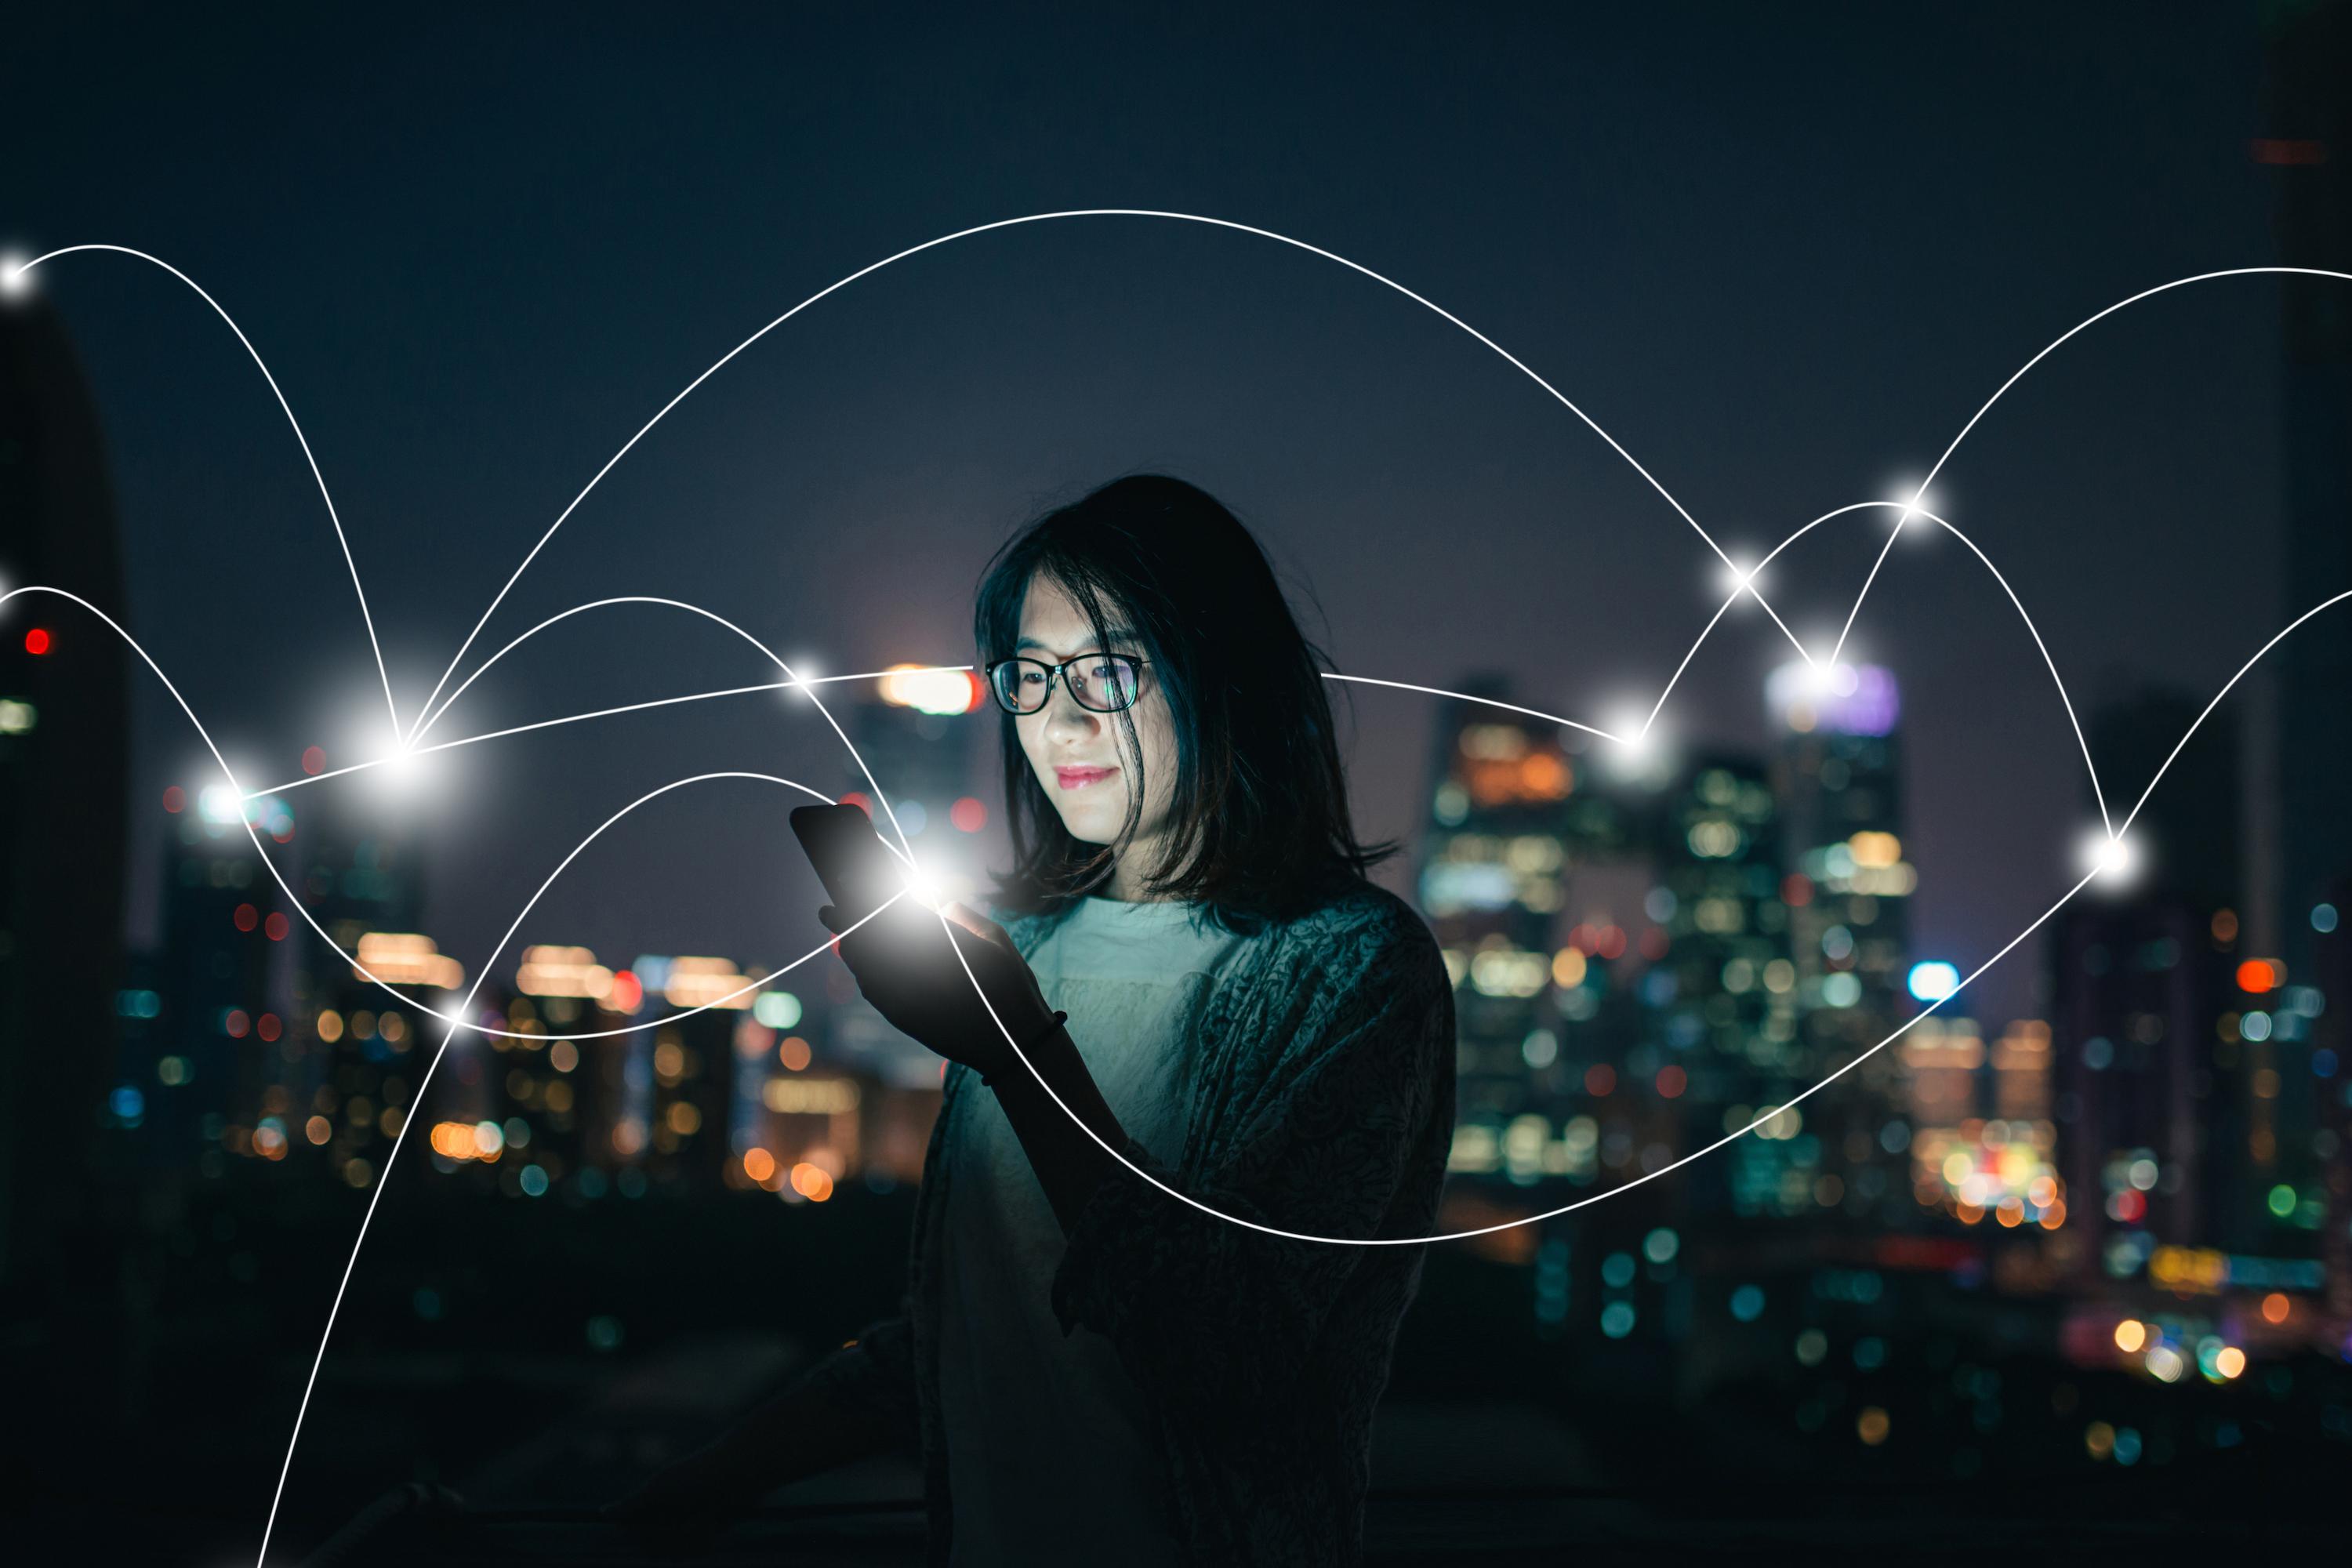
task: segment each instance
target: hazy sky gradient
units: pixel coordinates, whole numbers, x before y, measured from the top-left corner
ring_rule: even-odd
[[[1916,477],[2010,372],[2084,315],[2175,276],[2271,261],[2269,174],[2249,162],[2259,60],[2252,7],[1752,8],[1223,10],[1135,6],[996,16],[720,8],[458,13],[49,18],[0,68],[14,127],[0,155],[0,242],[32,249],[104,240],[155,251],[215,291],[278,373],[338,497],[405,709],[412,712],[509,572],[588,478],[655,409],[751,331],[842,274],[953,228],[1060,206],[1172,207],[1280,230],[1384,271],[1484,330],[1582,405],[1727,544],[1756,554],[1812,516]],[[1370,280],[1265,240],[1135,219],[1044,225],[961,243],[872,277],[791,322],[718,374],[618,468],[523,578],[473,657],[580,600],[631,592],[692,599],[830,670],[969,658],[969,592],[987,551],[1038,505],[1138,467],[1181,472],[1234,503],[1318,597],[1340,669],[1444,687],[1475,668],[1508,671],[1519,700],[1596,721],[1654,696],[1714,606],[1718,570],[1693,531],[1570,415],[1474,342]],[[2080,699],[2142,675],[2210,692],[2286,617],[2276,576],[2276,293],[2259,279],[2183,289],[2087,332],[2024,383],[1961,448],[1937,499],[2006,571]],[[119,475],[135,629],[256,781],[292,775],[308,743],[348,762],[383,707],[342,563],[297,446],[233,336],[176,282],[126,258],[75,257],[43,277],[85,352]],[[2040,658],[2000,589],[1949,540],[1899,548],[1854,635],[1906,689],[1918,951],[1969,965],[2073,881],[2070,845],[2089,819],[2077,752]],[[688,772],[740,767],[839,782],[838,751],[808,718],[759,697],[569,729],[459,752],[431,807],[434,934],[471,963],[562,855],[622,803]],[[520,938],[771,958],[822,938],[775,795],[725,786],[672,797],[583,856]],[[767,678],[748,648],[677,614],[633,610],[572,622],[476,688],[450,723],[467,731]],[[1750,609],[1695,663],[1664,721],[1670,736],[1760,742],[1762,676],[1786,647]],[[1433,705],[1359,689],[1355,780],[1372,833],[1419,826]],[[1820,529],[1765,584],[1801,633],[1832,636],[1884,535],[1867,516]],[[139,871],[155,864],[164,784],[198,781],[196,741],[152,685],[142,686]],[[2032,1005],[2024,952],[1979,1004],[1994,1019]]]

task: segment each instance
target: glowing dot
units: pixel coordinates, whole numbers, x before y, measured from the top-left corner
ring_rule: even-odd
[[[20,252],[12,251],[0,256],[0,298],[14,300],[29,296],[33,286],[33,276],[29,265],[30,258]]]
[[[2120,836],[2096,831],[2084,838],[2078,858],[2087,873],[2110,885],[2125,883],[2137,866],[2137,857],[2133,842]]]
[[[322,771],[325,765],[325,754],[322,748],[314,745],[306,749],[302,754],[301,765],[305,773],[315,774]]]
[[[166,788],[163,795],[163,805],[167,813],[175,815],[184,809],[186,799],[184,791],[179,786],[173,785]]]
[[[249,903],[241,903],[234,910],[232,919],[236,929],[243,932],[251,932],[260,921],[256,906]]]
[[[2135,1320],[2126,1320],[2116,1325],[2113,1336],[2116,1348],[2126,1354],[2139,1351],[2146,1342],[2146,1330],[2142,1323]]]
[[[24,647],[28,653],[36,656],[44,655],[50,651],[53,642],[50,635],[45,628],[34,627],[26,632],[24,638]]]
[[[2265,1320],[2273,1324],[2284,1324],[2290,1314],[2291,1305],[2289,1299],[2283,1292],[2272,1292],[2263,1299],[2261,1310]]]
[[[957,830],[967,833],[976,833],[983,828],[987,820],[987,810],[985,805],[976,797],[965,796],[955,801],[950,810],[950,821]]]
[[[290,930],[290,923],[282,912],[272,912],[264,922],[265,934],[273,942],[285,940]]]
[[[2244,1350],[2230,1345],[2218,1352],[2214,1359],[2215,1371],[2224,1379],[2234,1379],[2243,1373],[2246,1363]]]

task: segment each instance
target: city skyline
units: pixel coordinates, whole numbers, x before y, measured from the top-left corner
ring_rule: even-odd
[[[1743,7],[871,16],[772,12],[220,16],[31,16],[0,75],[27,126],[0,226],[0,1335],[27,1408],[10,1457],[86,1552],[152,1560],[572,1561],[619,1538],[600,1510],[913,1302],[909,1223],[944,1139],[942,1058],[892,1027],[835,953],[786,813],[814,796],[863,805],[943,894],[981,899],[1007,858],[1003,718],[971,668],[974,580],[1013,530],[1120,473],[1171,473],[1213,493],[1260,540],[1325,669],[1360,837],[1398,847],[1372,875],[1426,923],[1453,988],[1454,1123],[1431,1236],[1402,1236],[1419,1279],[1370,1429],[1368,1563],[1729,1550],[2232,1550],[2251,1531],[2315,1561],[2352,1421],[2352,188],[2344,154],[2352,4],[2269,0],[2155,24],[2123,5],[1770,16]],[[711,1562],[919,1558],[919,1456],[882,1452],[701,1533]],[[1203,1171],[1160,1195],[1293,1234]],[[802,1422],[795,1447],[863,1446],[848,1410]],[[1072,991],[1072,1038],[1117,1048]]]

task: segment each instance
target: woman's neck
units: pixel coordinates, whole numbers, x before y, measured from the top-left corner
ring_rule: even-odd
[[[1165,901],[1171,895],[1151,890],[1148,886],[1150,870],[1160,863],[1160,850],[1158,844],[1138,844],[1129,846],[1117,859],[1110,877],[1102,884],[1098,896],[1124,902]]]

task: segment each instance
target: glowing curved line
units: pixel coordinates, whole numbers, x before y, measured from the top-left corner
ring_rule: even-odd
[[[1942,454],[1917,489],[1920,499],[1976,426],[2021,378],[2074,336],[2110,315],[2149,298],[2195,283],[2231,277],[2261,275],[2294,275],[2321,277],[2341,281],[2352,281],[2352,274],[2321,268],[2287,266],[2257,266],[2217,270],[2181,279],[2148,289],[2106,307],[2061,335],[2010,376],[1971,417]]]
[[[255,363],[292,428],[325,505],[355,592],[384,692],[395,738],[401,733],[401,721],[364,591],[334,503],[307,437],[273,374],[240,326],[207,291],[174,267],[158,258],[129,247],[92,243],[57,248],[19,266],[11,279],[22,279],[47,260],[85,251],[126,254],[165,270],[199,296],[232,331]]]
[[[717,1002],[612,1030],[567,1035],[522,1032],[483,1026],[443,1012],[403,992],[378,976],[320,926],[271,860],[248,815],[240,812],[239,818],[259,859],[292,909],[319,938],[363,980],[418,1014],[486,1036],[548,1041],[597,1039],[648,1029],[710,1009]],[[41,584],[28,584],[0,594],[0,605],[23,594],[50,594],[73,603],[90,613],[122,639],[158,679],[188,720],[234,791],[237,788],[234,772],[180,692],[143,647],[111,616],[70,591]],[[828,950],[834,938],[825,943],[727,996],[722,1001],[766,984]],[[746,773],[723,775],[761,779],[794,788],[824,804],[835,804],[831,797],[809,786],[773,775]],[[884,838],[882,847],[911,866],[913,862],[905,848]]]
[[[257,1563],[266,1560],[268,1542],[320,1366],[359,1256],[392,1170],[409,1131],[418,1121],[431,1081],[449,1045],[460,1029],[475,1027],[469,1023],[453,1022],[436,1048],[411,1102],[412,1114],[404,1117],[373,1188],[361,1226],[346,1263],[305,1387],[280,1473]],[[694,784],[730,777],[791,784],[759,773],[720,772],[685,778],[655,789],[616,812],[570,852],[524,906],[480,968],[459,1007],[461,1013],[469,1009],[492,967],[530,913],[563,870],[604,832],[641,805],[667,793]],[[897,901],[896,895],[866,918],[870,920]]]
[[[1574,415],[1636,471],[1727,566],[1735,565],[1720,546],[1660,481],[1592,418],[1538,374],[1484,333],[1408,287],[1337,253],[1268,229],[1205,216],[1150,209],[1097,208],[1034,214],[978,225],[926,241],[862,268],[818,291],[758,330],[719,358],[662,406],[598,471],[532,547],[467,637],[426,700],[428,710],[499,604],[554,534],[624,456],[705,381],[774,329],[838,290],[895,263],[953,242],[996,230],[1056,220],[1094,217],[1139,217],[1193,223],[1269,239],[1339,264],[1406,297],[1465,332],[1520,372]],[[1780,628],[1809,664],[1811,658],[1783,624]],[[1778,625],[1780,619],[1759,592],[1757,598]]]

